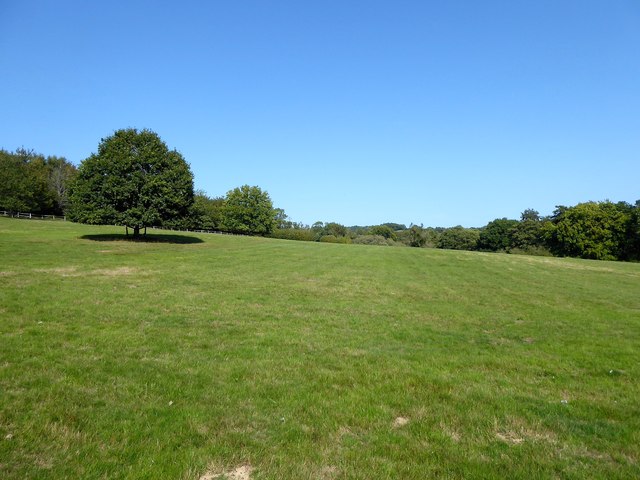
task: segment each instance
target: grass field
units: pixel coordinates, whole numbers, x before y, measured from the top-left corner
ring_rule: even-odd
[[[422,249],[325,244],[213,235],[151,235],[155,242],[122,241],[120,228],[0,218],[0,477],[8,479],[114,478],[185,479],[243,478],[264,479],[585,478],[640,478],[640,264],[633,264]]]

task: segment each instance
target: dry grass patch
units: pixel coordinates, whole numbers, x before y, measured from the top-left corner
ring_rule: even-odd
[[[395,418],[392,425],[393,428],[400,428],[408,424],[409,423],[409,419],[405,417],[400,416],[396,418]]]
[[[215,472],[210,470],[200,477],[199,480],[250,480],[252,471],[254,470],[252,466],[248,465],[242,465],[232,470],[221,472]]]
[[[458,430],[449,425],[445,424],[444,422],[440,422],[440,427],[443,433],[448,436],[451,440],[457,443],[461,440],[461,436]]]
[[[126,276],[134,274],[139,272],[139,269],[127,266],[125,266],[110,268],[96,269],[88,271],[79,271],[78,267],[72,266],[62,267],[40,269],[33,270],[38,273],[42,273],[58,275],[64,277],[98,276],[111,277]]]
[[[506,427],[501,427],[495,426],[495,436],[501,441],[510,445],[518,445],[527,442],[543,442],[552,444],[557,442],[557,437],[554,431],[541,428],[535,428],[529,425],[520,419],[513,419],[508,421]]]
[[[321,469],[317,478],[321,480],[332,480],[337,477],[339,473],[339,469],[335,466],[326,466]]]

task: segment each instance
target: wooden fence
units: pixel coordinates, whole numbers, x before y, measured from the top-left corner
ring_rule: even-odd
[[[0,211],[0,216],[28,219],[45,220],[59,220],[66,221],[66,216],[57,215],[43,215],[30,213],[18,212]],[[239,234],[214,230],[190,229],[179,229],[157,226],[149,226],[148,229],[170,231],[181,232],[202,233],[224,235],[235,235],[244,236],[243,234]],[[124,227],[124,225],[113,225],[116,226],[120,226]]]
[[[31,213],[18,212],[0,211],[0,216],[10,217],[15,218],[36,219],[43,220],[59,220],[66,221],[66,216],[62,215],[43,215]]]

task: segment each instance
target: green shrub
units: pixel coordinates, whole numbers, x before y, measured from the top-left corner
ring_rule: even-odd
[[[302,241],[314,241],[315,237],[313,232],[309,229],[289,228],[285,229],[276,229],[269,235],[273,238],[293,240]]]
[[[362,235],[357,237],[353,240],[353,244],[377,245],[384,246],[389,246],[389,242],[384,236],[380,235]]]

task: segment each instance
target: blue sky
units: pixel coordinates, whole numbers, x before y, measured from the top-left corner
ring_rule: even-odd
[[[195,174],[195,186],[216,197],[241,184],[260,185],[295,222],[336,221],[350,226],[393,222],[434,226],[481,226],[499,217],[517,218],[528,207],[549,215],[556,205],[608,199],[633,202],[640,197],[640,5],[637,0],[332,1],[112,1],[108,2],[0,0],[0,148],[11,150],[23,146],[47,155],[63,156],[77,164],[96,150],[100,139],[124,127],[149,128],[185,156]]]

